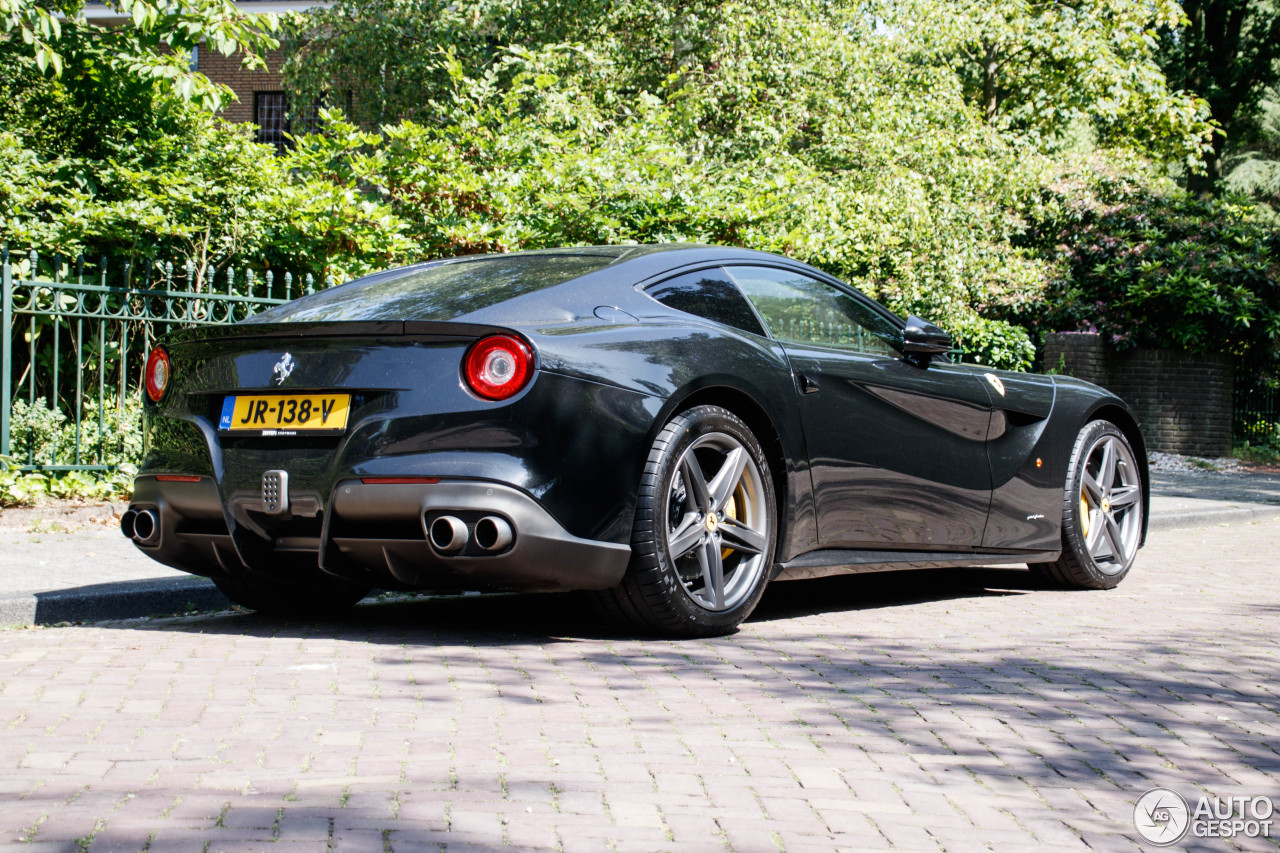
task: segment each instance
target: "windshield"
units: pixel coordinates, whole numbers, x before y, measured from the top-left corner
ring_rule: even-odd
[[[448,321],[525,294],[548,288],[599,270],[618,259],[618,252],[589,252],[499,255],[445,261],[367,277],[275,307],[243,322],[252,323],[319,321],[375,321],[398,320]]]

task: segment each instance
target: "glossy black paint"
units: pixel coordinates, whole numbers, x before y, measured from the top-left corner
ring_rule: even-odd
[[[896,358],[789,344],[785,347],[795,370],[819,386],[820,392],[798,397],[810,455],[821,546],[832,548],[976,548],[981,546],[992,491],[985,439],[991,412],[987,393],[968,367],[937,363],[925,369]]]
[[[549,515],[569,540],[600,543],[600,553],[629,543],[637,484],[655,435],[679,410],[711,401],[743,417],[765,447],[777,491],[780,520],[776,561],[802,572],[833,564],[851,567],[871,560],[842,556],[856,551],[886,562],[920,563],[922,553],[947,563],[1000,556],[1028,561],[1054,558],[1059,548],[1063,486],[1070,447],[1082,425],[1099,415],[1117,421],[1145,461],[1138,427],[1120,400],[1095,386],[1065,378],[1009,373],[928,358],[951,339],[917,318],[898,342],[903,356],[851,352],[817,344],[778,343],[735,308],[739,328],[699,317],[653,298],[679,291],[647,290],[680,275],[720,279],[722,266],[753,264],[798,271],[833,285],[835,280],[808,266],[763,253],[709,246],[591,248],[587,274],[564,283],[512,289],[516,295],[445,320],[434,302],[428,319],[416,316],[412,296],[397,292],[399,319],[258,323],[181,331],[166,339],[174,378],[160,404],[146,406],[144,459],[135,504],[159,507],[165,532],[160,545],[142,550],[171,565],[204,574],[330,572],[393,588],[449,587],[479,577],[483,586],[573,587],[574,576],[544,572],[531,582],[511,560],[497,570],[459,574],[456,560],[416,574],[406,554],[433,561],[411,507],[381,526],[368,513],[344,518],[338,491],[363,478],[415,476],[512,487]],[[341,436],[241,437],[217,432],[217,416],[227,394],[341,391],[352,394],[351,420]],[[469,343],[496,331],[521,335],[535,351],[536,371],[529,385],[509,401],[489,402],[468,392],[460,370]],[[294,510],[288,517],[269,517],[259,506],[262,473],[288,469]],[[201,485],[158,482],[156,474],[199,474]],[[297,366],[282,384],[272,371],[286,351]],[[604,584],[616,567],[604,559],[586,586]]]
[[[920,355],[940,355],[950,350],[953,345],[952,337],[939,327],[916,316],[909,316],[903,329],[903,348],[905,353]]]

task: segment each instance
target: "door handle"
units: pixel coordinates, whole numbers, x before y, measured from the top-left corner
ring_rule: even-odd
[[[800,389],[803,394],[813,394],[818,392],[819,388],[818,384],[804,374],[798,374],[797,379]]]

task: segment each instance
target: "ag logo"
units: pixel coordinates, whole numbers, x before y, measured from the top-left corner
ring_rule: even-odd
[[[286,352],[280,361],[273,368],[276,384],[281,385],[292,373],[296,363],[290,353]]]
[[[1158,846],[1166,846],[1179,842],[1187,832],[1190,822],[1190,811],[1186,801],[1178,794],[1166,788],[1155,788],[1140,796],[1134,808],[1134,823],[1139,833],[1146,841]]]

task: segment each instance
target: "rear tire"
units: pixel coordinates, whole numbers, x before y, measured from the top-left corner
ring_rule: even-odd
[[[730,633],[749,616],[763,594],[772,564],[777,521],[774,489],[764,451],[748,427],[732,413],[718,406],[698,406],[676,416],[658,435],[648,457],[640,485],[632,538],[632,559],[621,586],[597,595],[602,612],[645,630],[676,637],[708,637]]]
[[[1141,472],[1131,446],[1119,428],[1108,420],[1090,422],[1081,430],[1074,445],[1065,486],[1062,534],[1062,554],[1056,562],[1031,565],[1037,573],[1061,586],[1085,589],[1110,589],[1119,584],[1131,569],[1141,543],[1146,504]]]
[[[233,603],[261,613],[281,615],[306,615],[320,613],[330,613],[350,608],[366,596],[371,588],[320,578],[282,582],[259,576],[237,578],[217,577],[212,581]]]

